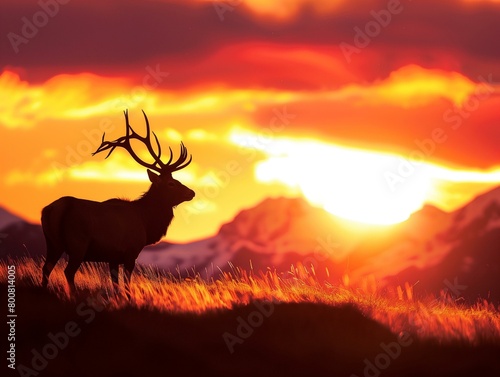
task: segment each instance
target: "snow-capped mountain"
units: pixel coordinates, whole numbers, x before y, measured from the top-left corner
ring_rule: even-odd
[[[369,276],[373,277],[382,284],[387,276],[395,275],[404,270],[411,267],[424,268],[437,264],[449,251],[451,247],[448,243],[440,239],[439,235],[451,225],[451,215],[427,204],[419,211],[415,213],[405,222],[388,229],[386,234],[380,232],[370,239],[368,244],[364,244],[359,248],[353,251],[349,257],[351,261],[348,273],[352,282],[356,282]]]
[[[479,274],[486,277],[483,283],[474,282],[476,289],[469,289],[461,295],[472,299],[478,296],[495,298],[491,291],[498,291],[499,283],[493,280],[494,272],[498,272],[500,238],[500,187],[478,197],[463,207],[451,213],[444,212],[435,207],[427,205],[413,215],[405,222],[392,227],[362,227],[340,220],[323,210],[309,205],[304,199],[296,198],[292,199],[284,198],[266,199],[255,207],[241,211],[232,221],[222,226],[218,234],[208,239],[185,245],[171,245],[162,251],[161,243],[156,250],[145,249],[138,259],[140,263],[151,264],[174,271],[179,267],[180,271],[190,271],[193,267],[202,274],[219,273],[218,267],[223,270],[230,269],[228,262],[235,267],[265,271],[269,268],[282,272],[289,271],[291,266],[301,264],[308,268],[313,266],[319,279],[327,278],[334,282],[340,282],[343,275],[348,274],[351,284],[359,283],[368,277],[377,281],[379,286],[409,283],[416,284],[416,293],[436,292],[447,287],[446,281],[453,282],[456,277],[464,278],[463,270],[471,276]]]
[[[141,254],[138,261],[144,264],[151,264],[174,271],[178,267],[181,271],[190,270],[193,266],[199,273],[213,264],[223,270],[229,269],[228,262],[237,267],[265,271],[269,268],[282,272],[289,271],[291,266],[301,264],[308,268],[313,267],[319,278],[324,278],[328,275],[331,280],[340,280],[345,273],[349,274],[353,283],[369,274],[381,279],[388,273],[394,275],[415,263],[415,259],[420,257],[419,264],[425,265],[432,256],[428,255],[420,256],[421,251],[429,248],[429,239],[447,226],[448,214],[428,205],[404,224],[390,228],[375,226],[362,226],[339,219],[322,209],[314,207],[301,198],[276,198],[265,200],[253,208],[243,210],[230,222],[222,226],[217,235],[208,239],[184,245],[155,246],[155,250],[148,248]],[[428,235],[423,239],[422,234]]]
[[[228,262],[245,269],[265,270],[269,267],[285,271],[289,270],[291,264],[301,263],[305,265],[309,262],[328,261],[330,266],[344,259],[359,240],[354,237],[354,233],[332,215],[321,209],[313,207],[301,198],[277,198],[265,200],[253,208],[243,210],[230,222],[222,226],[217,235],[208,239],[184,245],[169,246],[162,251],[149,248],[143,251],[138,258],[139,263],[155,265],[173,270],[178,266],[182,270],[190,269],[194,266],[200,273],[206,268],[212,269],[212,264],[224,270],[228,269]],[[220,271],[215,269],[216,274]]]
[[[440,256],[427,265],[412,265],[386,280],[391,284],[400,284],[404,282],[415,284],[415,292],[424,294],[431,292],[446,291],[454,298],[465,298],[471,301],[481,298],[487,298],[494,302],[500,302],[500,228],[500,188],[495,189],[477,197],[465,206],[449,214],[448,226],[431,240],[434,254]]]
[[[467,205],[458,210],[453,213],[453,222],[451,227],[445,236],[449,241],[466,237],[476,237],[485,233],[493,229],[500,228],[500,187],[479,196],[474,199]]]

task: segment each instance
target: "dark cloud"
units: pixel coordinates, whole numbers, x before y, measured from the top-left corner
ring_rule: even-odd
[[[306,11],[287,21],[264,20],[251,13],[242,6],[225,15],[224,21],[220,20],[211,3],[194,4],[189,2],[151,2],[137,1],[73,2],[60,6],[59,12],[27,43],[19,46],[19,53],[15,54],[7,36],[10,31],[21,35],[22,17],[30,18],[41,9],[37,2],[9,2],[3,6],[0,22],[1,48],[0,67],[25,67],[29,79],[42,80],[56,73],[88,71],[111,75],[143,69],[145,65],[162,60],[183,66],[193,64],[225,46],[253,42],[283,45],[332,46],[339,58],[343,58],[338,46],[340,42],[354,43],[354,27],[364,28],[373,18],[371,11],[380,11],[386,7],[387,1],[365,5],[346,3],[345,8],[329,14],[322,14]],[[360,55],[354,55],[351,68],[366,65],[361,77],[367,80],[387,75],[404,56],[413,63],[432,67],[445,63],[440,58],[445,53],[450,56],[446,63],[454,59],[462,72],[475,79],[485,67],[474,64],[479,60],[497,63],[500,53],[496,39],[500,32],[500,7],[493,4],[465,5],[458,1],[402,1],[403,11],[393,16],[391,21]],[[376,67],[366,57],[379,54]]]

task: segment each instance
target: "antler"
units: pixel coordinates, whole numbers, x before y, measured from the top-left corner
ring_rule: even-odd
[[[154,131],[152,132],[157,145],[158,153],[156,153],[151,141],[151,132],[149,122],[146,113],[142,110],[145,120],[147,133],[145,137],[141,136],[134,131],[129,122],[128,115],[128,109],[124,113],[126,124],[126,135],[121,137],[114,141],[105,141],[105,132],[103,135],[101,144],[98,148],[92,155],[93,155],[109,149],[109,152],[105,158],[109,157],[116,147],[121,147],[128,151],[135,161],[145,167],[160,173],[170,173],[181,169],[189,165],[192,159],[191,155],[187,163],[185,163],[187,156],[187,149],[181,141],[181,151],[180,156],[175,162],[171,164],[173,156],[172,150],[169,146],[170,158],[166,164],[161,161],[161,147],[157,136]],[[134,139],[141,141],[147,148],[149,152],[154,159],[154,163],[148,163],[139,158],[132,148],[129,140]]]
[[[170,158],[168,163],[163,166],[162,170],[165,171],[172,172],[180,170],[184,168],[190,164],[192,160],[192,155],[190,155],[189,160],[185,162],[187,158],[187,149],[181,141],[181,152],[179,157],[175,163],[171,164],[170,163],[172,159],[172,152],[170,148],[169,147],[170,153]]]

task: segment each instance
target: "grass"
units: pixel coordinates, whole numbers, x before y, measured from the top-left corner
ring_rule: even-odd
[[[69,297],[63,270],[65,262],[61,260],[50,277],[49,291],[64,303],[74,301],[85,295],[101,296],[108,311],[116,311],[129,308],[168,313],[196,313],[201,314],[244,306],[258,300],[272,301],[276,303],[314,303],[337,307],[347,304],[354,306],[365,316],[378,322],[395,334],[406,332],[417,339],[435,341],[441,344],[455,343],[473,345],[488,343],[500,343],[500,317],[498,309],[484,300],[473,305],[467,305],[444,294],[439,297],[415,298],[410,286],[379,290],[375,283],[368,280],[358,288],[318,280],[313,272],[301,266],[294,268],[286,275],[282,276],[270,270],[265,273],[256,274],[252,271],[244,271],[233,267],[230,273],[220,272],[219,278],[204,279],[202,275],[193,271],[187,279],[149,267],[139,266],[133,275],[129,300],[122,294],[114,295],[107,264],[84,264],[76,275],[76,284],[80,291],[77,297]],[[42,260],[25,258],[12,262],[0,262],[0,278],[4,283],[7,278],[7,266],[14,264],[16,268],[16,287],[40,287]]]

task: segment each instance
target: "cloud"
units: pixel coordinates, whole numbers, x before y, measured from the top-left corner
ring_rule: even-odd
[[[342,5],[346,4],[347,0],[332,0],[328,1],[320,0],[283,0],[277,1],[255,0],[230,2],[221,0],[211,1],[221,21],[231,13],[241,8],[254,14],[257,16],[261,16],[267,19],[275,21],[286,21],[296,17],[305,9],[307,9],[318,14],[329,14],[339,9]],[[204,3],[209,2],[206,0],[194,0],[200,3]]]
[[[194,112],[209,114],[234,110],[249,113],[263,105],[275,105],[292,101],[360,101],[364,104],[373,105],[383,103],[406,107],[415,106],[420,107],[441,97],[458,105],[473,92],[476,84],[458,73],[439,70],[430,70],[414,65],[410,65],[393,72],[385,79],[362,85],[353,83],[336,89],[308,91],[272,90],[258,88],[243,90],[227,88],[213,88],[208,90],[178,92],[161,89],[144,93],[133,102],[123,101],[123,93],[133,93],[138,89],[132,82],[122,79],[98,76],[89,74],[67,75],[58,75],[41,84],[31,85],[12,72],[4,71],[0,76],[0,92],[5,99],[0,108],[0,123],[9,128],[29,128],[47,119],[80,119],[110,114],[126,108],[145,108],[149,114],[168,115],[188,115]],[[170,130],[177,133],[175,139],[180,139],[179,131]]]
[[[198,141],[202,142],[211,141],[216,141],[220,139],[218,135],[216,133],[210,132],[204,129],[200,128],[194,128],[196,129],[192,129],[187,132],[187,138],[190,140]]]
[[[390,73],[389,77],[362,85],[358,84],[350,84],[336,90],[330,91],[329,96],[320,91],[310,96],[311,101],[328,99],[334,102],[353,102],[358,106],[394,105],[403,108],[422,107],[438,100],[443,99],[457,105],[461,105],[474,91],[477,84],[457,72],[449,72],[441,70],[429,70],[416,65],[408,65]]]
[[[17,73],[6,70],[0,74],[0,92],[3,99],[0,105],[0,124],[9,128],[30,128],[47,119],[72,119],[102,112],[116,106],[116,102],[120,97],[121,93],[126,93],[127,79],[107,78],[85,73],[73,75],[58,75],[41,84],[31,84],[21,79]]]
[[[65,166],[57,163],[52,163],[49,168],[44,168],[39,171],[14,169],[6,173],[3,182],[6,186],[14,186],[22,184],[34,185],[38,187],[50,187],[59,184],[63,181],[89,182],[93,181],[108,182],[149,182],[145,169],[134,161],[125,153],[114,152],[112,158],[96,161],[87,161],[81,164],[69,166]],[[198,164],[192,162],[188,170],[179,171],[174,173],[174,178],[178,179],[187,184],[202,184],[203,179],[197,176],[199,168]]]
[[[5,70],[0,76],[0,94],[6,99],[0,106],[0,124],[8,128],[32,128],[49,119],[64,120],[74,120],[108,116],[113,116],[127,108],[144,108],[148,115],[177,116],[190,116],[194,114],[223,114],[232,109],[238,111],[251,112],[254,105],[265,103],[282,103],[293,95],[286,92],[275,93],[264,90],[248,90],[214,89],[209,93],[203,90],[182,92],[165,90],[157,90],[145,93],[137,98],[132,94],[139,88],[126,80],[87,74],[67,75],[58,75],[40,84],[31,84],[20,79],[19,75]],[[179,139],[182,131],[170,129],[170,136]],[[123,100],[123,93],[131,93],[131,101]]]
[[[83,70],[106,76],[142,75],[146,66],[168,61],[172,72],[172,82],[180,85],[192,82],[187,71],[198,78],[198,64],[217,52],[230,46],[251,43],[287,46],[297,45],[306,46],[301,53],[307,56],[307,49],[330,48],[335,51],[331,55],[344,59],[338,45],[343,42],[353,43],[356,27],[362,28],[373,19],[372,11],[381,11],[387,7],[387,1],[366,2],[338,1],[327,2],[313,1],[272,2],[258,1],[245,2],[228,13],[225,21],[220,21],[211,1],[133,1],[126,2],[116,1],[107,2],[105,6],[96,1],[69,3],[43,28],[16,54],[6,37],[1,40],[2,58],[0,68],[24,70],[31,80],[42,81],[59,73],[78,73]],[[500,32],[500,6],[495,2],[484,1],[473,4],[457,0],[439,1],[426,0],[404,4],[404,11],[394,16],[390,23],[356,58],[362,61],[349,65],[344,60],[344,71],[360,73],[361,65],[366,71],[365,78],[370,79],[411,63],[426,67],[448,69],[447,63],[458,65],[466,76],[474,79],[484,68],[485,60],[497,74],[500,50],[493,47]],[[28,18],[40,10],[38,3],[7,2],[3,7],[0,34],[5,35],[11,32],[21,33],[24,17]],[[272,12],[281,15],[289,14],[284,21],[276,21],[266,15]],[[239,71],[240,67],[228,64],[223,69]],[[283,69],[288,70],[288,64],[281,64]],[[375,54],[380,62],[371,60]],[[449,55],[445,62],[441,59],[444,55]]]
[[[24,171],[18,169],[14,169],[7,173],[4,178],[3,183],[7,186],[11,186],[22,185],[26,184],[31,185],[38,187],[42,187],[53,186],[57,184],[62,178],[62,173],[56,169],[44,171],[39,173]]]
[[[56,76],[41,84],[31,84],[8,70],[0,76],[0,94],[7,99],[0,112],[0,124],[9,129],[44,127],[48,120],[94,122],[94,129],[82,131],[84,136],[91,135],[89,141],[80,140],[76,146],[86,142],[84,154],[90,153],[99,143],[103,130],[95,127],[99,119],[116,118],[116,123],[122,130],[123,120],[119,113],[128,106],[131,110],[131,124],[141,132],[145,124],[139,109],[144,109],[160,138],[176,142],[182,140],[215,141],[214,135],[226,132],[235,123],[265,129],[284,111],[293,115],[293,122],[285,120],[285,132],[297,135],[327,135],[331,141],[341,141],[348,144],[408,153],[417,147],[414,141],[429,138],[435,128],[445,128],[450,141],[440,146],[429,158],[484,168],[500,163],[496,152],[499,136],[497,127],[498,85],[491,74],[475,81],[457,72],[437,69],[428,69],[412,64],[390,72],[386,77],[363,83],[353,82],[321,89],[300,90],[259,88],[243,89],[227,87],[204,87],[181,91],[159,88],[124,102],[122,93],[135,93],[138,87],[133,81],[87,74]],[[114,130],[106,134],[108,138],[118,137]],[[477,90],[484,92],[476,97]]]

